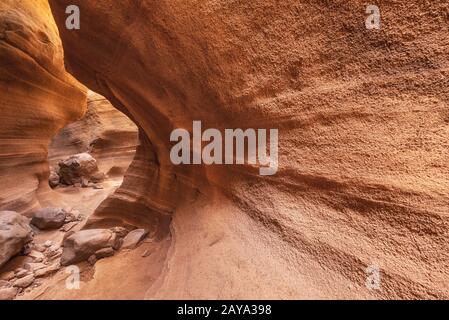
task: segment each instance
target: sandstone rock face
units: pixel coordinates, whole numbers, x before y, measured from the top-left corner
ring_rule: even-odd
[[[10,258],[17,254],[21,251],[25,244],[31,240],[31,229],[27,219],[16,212],[6,211],[0,211],[0,267],[4,265]]]
[[[105,96],[139,125],[141,143],[121,188],[98,209],[97,216],[136,224],[176,239],[170,251],[159,285],[148,292],[148,297],[197,298],[447,298],[449,290],[448,252],[449,226],[447,193],[449,189],[447,104],[449,100],[447,58],[447,3],[432,0],[382,3],[382,30],[374,31],[365,29],[365,2],[360,0],[340,1],[240,1],[212,0],[183,2],[159,1],[113,1],[49,0],[64,43],[66,59],[72,73],[87,86]],[[254,166],[173,166],[169,159],[169,133],[176,128],[190,129],[193,120],[200,120],[209,128],[279,128],[279,171],[274,177],[259,177]],[[83,27],[75,33],[65,29],[65,8],[70,4],[77,4],[82,11]],[[382,275],[382,291],[366,289],[367,267],[377,264]]]
[[[117,247],[118,242],[118,238],[115,233],[107,229],[92,229],[90,230],[85,230],[77,232],[65,239],[63,246],[64,247],[61,259],[61,265],[65,266],[87,260],[91,256],[101,249]]]
[[[67,213],[64,209],[60,208],[43,208],[34,213],[30,223],[42,230],[49,229],[55,229],[59,228],[64,225]]]
[[[47,160],[47,149],[51,139],[60,128],[82,116],[86,107],[85,91],[64,69],[63,52],[59,35],[50,11],[47,0],[3,0],[0,4],[0,73],[0,111],[0,180],[5,187],[0,188],[0,210],[11,210],[27,214],[39,208],[39,196],[37,192],[40,188],[48,188],[48,180],[49,170]]]

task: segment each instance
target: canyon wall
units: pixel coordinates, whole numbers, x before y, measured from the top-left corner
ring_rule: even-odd
[[[0,4],[0,170],[0,180],[2,184],[0,191],[0,210],[13,210],[26,214],[40,207],[38,190],[48,189],[48,180],[49,170],[47,158],[47,150],[52,137],[66,124],[79,118],[84,114],[86,106],[85,89],[71,76],[65,71],[63,52],[57,28],[46,0],[2,0]]]
[[[162,273],[146,292],[149,298],[449,298],[449,233],[448,111],[448,1],[379,2],[382,16],[382,30],[366,30],[365,2],[361,1],[242,1],[212,0],[173,1],[114,1],[49,0],[62,37],[68,69],[85,85],[106,97],[140,127],[141,143],[121,188],[97,209],[97,218],[146,226],[156,233],[173,237]],[[257,166],[172,166],[169,157],[171,131],[177,127],[191,130],[192,120],[201,120],[204,128],[279,128],[279,170],[275,176],[259,176]],[[65,29],[66,6],[76,4],[81,10],[81,30]],[[381,290],[367,290],[368,266],[379,266],[381,274]]]

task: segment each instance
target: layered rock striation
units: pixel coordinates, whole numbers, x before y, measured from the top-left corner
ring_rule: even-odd
[[[86,101],[85,90],[74,78],[65,71],[63,52],[59,36],[47,0],[5,0],[0,3],[0,160],[0,180],[2,184],[0,191],[0,210],[11,210],[27,214],[40,207],[38,190],[48,188],[49,168],[47,158],[47,151],[52,137],[66,124],[79,118],[84,114]]]

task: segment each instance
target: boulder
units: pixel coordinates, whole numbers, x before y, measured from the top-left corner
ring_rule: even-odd
[[[33,218],[32,216],[31,224],[42,230],[51,229],[55,229],[59,228],[64,225],[67,213],[64,209],[60,208],[43,208],[34,213]]]
[[[34,273],[35,271],[46,268],[47,266],[43,263],[26,263],[23,268],[29,271]]]
[[[32,231],[28,223],[28,219],[16,212],[10,211],[0,211],[0,267],[4,265],[9,259],[19,253],[28,242],[32,240]]]
[[[139,243],[141,241],[148,235],[148,230],[142,229],[137,229],[128,233],[123,240],[122,248],[125,249],[132,249],[136,247]]]
[[[74,233],[65,239],[63,245],[63,251],[61,259],[61,265],[65,266],[85,261],[91,256],[95,254],[98,251],[105,248],[117,246],[118,240],[119,239],[115,233],[107,229],[92,229],[90,230],[83,230]]]
[[[13,287],[25,288],[29,287],[34,281],[35,279],[34,275],[30,274],[31,275],[28,275],[15,281],[13,285],[15,286]]]
[[[89,181],[93,180],[97,181],[97,177],[99,176],[99,172],[96,160],[88,153],[80,153],[72,156],[58,163],[59,167],[59,174],[61,182],[67,185],[81,185],[85,181]]]
[[[11,287],[13,288],[6,288],[0,289],[0,301],[4,301],[13,300],[17,294],[19,289]]]
[[[55,263],[45,268],[37,270],[35,273],[35,277],[45,277],[49,275],[58,271],[60,267],[59,263]]]
[[[149,257],[152,253],[152,251],[148,249],[142,254],[142,257]]]

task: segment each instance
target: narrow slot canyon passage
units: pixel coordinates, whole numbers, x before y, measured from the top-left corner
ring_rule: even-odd
[[[9,226],[0,241],[0,295],[12,299],[449,299],[449,173],[447,160],[449,127],[447,108],[449,102],[447,33],[440,31],[448,6],[436,1],[417,1],[407,10],[398,2],[383,5],[383,30],[369,31],[364,26],[364,1],[356,0],[338,2],[337,6],[326,1],[230,1],[222,0],[179,1],[53,0],[2,0],[0,7],[0,169],[0,225]],[[223,133],[228,128],[276,129],[279,133],[277,171],[274,175],[261,176],[258,165],[174,164],[170,157],[172,132],[178,128],[191,132],[194,121]],[[66,9],[70,4],[80,7],[81,28],[68,30]],[[60,211],[44,211],[53,207],[65,209],[64,224],[47,231],[41,220],[59,220]],[[80,288],[67,288],[71,265],[80,269]],[[367,283],[372,267],[381,273],[381,288],[373,289]],[[421,27],[410,30],[411,19]],[[396,12],[408,12],[401,18]]]

